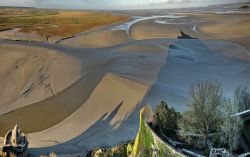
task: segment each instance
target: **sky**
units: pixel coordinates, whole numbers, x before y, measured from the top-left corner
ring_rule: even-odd
[[[119,10],[120,9],[134,9],[167,8],[176,8],[191,7],[206,6],[212,4],[213,4],[237,2],[247,1],[245,0],[0,0],[0,6],[21,6],[30,7],[49,8],[70,9],[115,9]]]

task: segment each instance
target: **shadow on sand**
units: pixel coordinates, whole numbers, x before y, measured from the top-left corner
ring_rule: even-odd
[[[115,145],[120,144],[135,138],[136,135],[139,128],[139,111],[142,106],[142,104],[137,105],[137,106],[132,113],[127,113],[127,118],[120,122],[119,126],[116,124],[110,124],[112,120],[117,114],[120,108],[123,104],[123,100],[111,113],[106,113],[101,116],[96,122],[80,135],[66,142],[62,143],[59,141],[54,141],[57,145],[49,147],[37,148],[30,148],[29,151],[32,155],[48,154],[52,152],[59,154],[66,154],[77,153],[82,152],[87,150],[91,150],[98,147],[110,147]],[[125,134],[121,134],[122,131]],[[84,124],[84,119],[83,122]]]

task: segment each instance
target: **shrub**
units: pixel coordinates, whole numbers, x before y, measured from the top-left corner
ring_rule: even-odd
[[[215,135],[212,140],[213,146],[215,148],[216,148],[220,147],[221,143],[221,136],[219,135]]]
[[[250,109],[250,91],[248,87],[246,86],[240,86],[235,89],[234,98],[234,103],[237,107],[238,105],[238,112],[240,112]]]
[[[160,105],[157,105],[155,114],[154,116],[156,119],[157,120],[160,131],[167,135],[175,135],[178,128],[178,122],[181,116],[179,112],[175,112],[177,111],[172,107],[170,108],[167,104],[166,102],[162,101],[158,104]]]
[[[240,118],[235,116],[231,116],[238,112],[238,106],[234,105],[230,100],[227,100],[223,105],[223,110],[221,115],[223,120],[221,126],[221,135],[222,133],[221,140],[222,144],[228,147],[230,151],[232,151],[238,148],[240,142],[241,130],[242,126],[242,122]]]
[[[189,132],[202,135],[204,139],[204,146],[208,147],[207,146],[208,138],[208,134],[217,132],[220,130],[221,118],[221,107],[224,101],[221,85],[217,82],[199,81],[191,86],[190,89],[189,93],[190,97],[190,110],[183,114],[183,118],[180,122],[180,126],[182,131],[185,132]]]

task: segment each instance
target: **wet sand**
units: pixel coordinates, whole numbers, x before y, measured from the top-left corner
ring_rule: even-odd
[[[13,45],[9,44],[0,44],[1,53],[0,54],[0,68],[0,85],[1,89],[0,98],[1,99],[0,106],[0,114],[5,114],[12,111],[26,106],[43,100],[50,97],[55,95],[70,86],[76,81],[80,78],[81,66],[80,61],[76,58],[72,56],[56,51],[44,48],[30,47]]]
[[[29,133],[30,143],[31,148],[30,151],[35,154],[48,153],[56,146],[55,152],[62,153],[70,152],[75,153],[80,151],[75,147],[66,145],[53,146],[59,143],[52,141],[58,141],[62,143],[69,141],[77,142],[80,135],[86,133],[91,128],[92,132],[101,132],[95,136],[88,137],[94,142],[88,142],[88,145],[82,144],[81,145],[90,149],[102,143],[112,145],[131,138],[136,134],[137,124],[137,114],[140,112],[138,106],[156,80],[159,70],[166,60],[167,54],[167,48],[156,43],[148,44],[146,50],[142,43],[129,43],[118,46],[100,49],[82,49],[66,48],[63,53],[70,54],[81,62],[81,78],[72,85],[56,95],[37,103],[21,108],[0,116],[1,132],[2,135],[16,123],[20,125],[25,133]],[[104,114],[108,115],[116,110],[116,108],[120,108],[114,119],[112,117],[109,124],[104,123],[102,119]],[[111,137],[116,130],[117,138],[113,137],[114,143],[110,143]],[[108,126],[115,126],[108,131],[101,131]],[[103,136],[103,142],[94,140]],[[65,135],[67,129],[71,134]],[[145,69],[146,65],[151,65],[149,68]],[[99,126],[93,127],[97,122]],[[89,108],[86,112],[85,107]],[[59,127],[56,131],[53,129]],[[53,44],[50,49],[53,49]],[[14,43],[12,46],[15,47]]]
[[[221,82],[227,96],[232,96],[233,89],[240,84],[250,85],[250,73],[249,50],[247,46],[249,35],[247,30],[249,15],[204,13],[181,13],[173,16],[147,14],[148,17],[138,17],[125,24],[118,24],[99,31],[75,36],[61,41],[57,45],[40,43],[32,44],[23,44],[19,42],[12,42],[11,47],[17,49],[21,46],[39,50],[45,50],[68,56],[63,60],[73,59],[68,65],[76,65],[79,78],[73,84],[62,87],[58,85],[59,93],[46,97],[43,101],[16,108],[12,108],[10,113],[0,115],[0,130],[1,136],[17,122],[30,138],[30,152],[36,155],[54,152],[58,154],[75,153],[101,146],[113,146],[134,138],[138,130],[139,124],[139,112],[142,107],[149,104],[154,108],[157,103],[164,100],[179,111],[183,112],[187,109],[188,97],[188,87],[197,80],[217,80]],[[187,34],[200,39],[175,39],[180,35],[179,27]],[[1,52],[6,61],[5,66],[11,67],[15,63],[8,63],[9,57],[6,53]],[[59,71],[58,80],[65,76],[74,76],[65,70],[65,74]],[[7,68],[0,67],[0,75],[7,76],[4,72]],[[16,54],[16,60],[24,57]],[[5,41],[1,41],[2,46],[9,43]],[[9,49],[10,52],[14,54],[14,50]],[[58,69],[65,69],[63,65]],[[53,67],[50,63],[47,67]],[[47,54],[43,51],[42,55]]]

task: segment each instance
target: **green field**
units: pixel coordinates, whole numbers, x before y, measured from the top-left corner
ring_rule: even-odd
[[[42,36],[46,36],[50,37],[54,36],[65,37],[71,36],[77,33],[88,30],[95,27],[110,24],[127,20],[126,16],[119,15],[115,15],[110,13],[99,12],[79,11],[52,10],[44,9],[22,8],[0,8],[0,31],[13,28],[21,28],[21,32],[25,32],[29,33],[30,32],[35,31]]]

